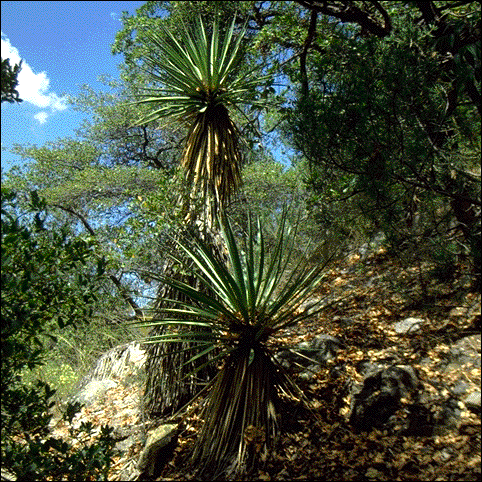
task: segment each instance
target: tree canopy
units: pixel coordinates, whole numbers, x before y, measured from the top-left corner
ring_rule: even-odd
[[[12,103],[16,102],[19,103],[23,101],[20,99],[19,94],[16,88],[18,84],[18,75],[21,69],[22,62],[13,66],[10,65],[10,59],[1,59],[1,102],[6,101]]]

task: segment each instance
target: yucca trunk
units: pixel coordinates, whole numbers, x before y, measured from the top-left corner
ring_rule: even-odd
[[[142,401],[144,413],[152,417],[170,417],[198,394],[214,376],[216,369],[210,364],[199,370],[200,365],[206,363],[206,358],[193,362],[188,362],[197,352],[196,344],[187,341],[182,343],[159,343],[147,345],[146,376],[146,382]],[[195,223],[193,218],[184,221],[196,235],[207,242],[212,248],[218,257],[225,259],[225,247],[221,236],[210,222],[203,223],[198,219]],[[164,309],[178,306],[178,304],[191,301],[187,296],[169,285],[162,285],[157,295],[159,301],[154,309],[153,315],[162,320]],[[199,280],[194,276],[176,271],[173,260],[168,258],[164,268],[163,275],[180,280],[198,290],[211,294],[208,286],[202,286]],[[195,332],[204,330],[195,326],[190,326],[181,328],[163,325],[157,325],[150,331],[149,336],[165,335],[179,329],[185,332],[192,332],[195,339]],[[191,376],[192,371],[196,374]]]
[[[276,366],[268,350],[262,345],[251,347],[242,345],[232,353],[217,376],[201,416],[204,421],[193,456],[193,466],[203,467],[198,475],[209,480],[249,471],[260,458],[265,459],[276,438],[279,421],[277,408],[279,400],[277,389],[282,383]]]
[[[200,196],[204,203],[204,211],[203,220],[209,231],[214,227],[216,217],[224,211],[230,200],[230,196],[235,192],[241,183],[241,176],[240,172],[241,158],[239,147],[239,131],[231,119],[227,108],[222,103],[208,107],[204,112],[197,115],[187,136],[186,145],[181,162],[187,177],[186,181],[191,191],[190,201],[194,201]],[[189,214],[189,206],[185,207],[185,212]]]
[[[197,372],[195,377],[186,376],[196,368],[195,363],[186,363],[196,354],[196,348],[194,344],[187,342],[182,343],[164,343],[150,344],[147,349],[146,372],[147,378],[142,402],[144,412],[153,417],[167,417],[171,416],[194,397],[206,384],[214,373],[213,367],[209,366]],[[160,296],[181,302],[187,301],[186,297],[172,288],[164,286]],[[150,336],[164,335],[172,331],[173,327],[159,326],[151,329]],[[158,309],[172,307],[172,302],[168,307],[166,302],[162,302],[158,305]],[[172,265],[165,270],[172,270]],[[188,328],[194,331],[199,328]],[[188,282],[187,278],[182,280]]]

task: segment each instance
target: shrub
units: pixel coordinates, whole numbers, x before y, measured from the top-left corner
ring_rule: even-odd
[[[1,370],[1,438],[2,469],[20,480],[37,480],[51,478],[58,480],[89,480],[100,477],[107,479],[113,448],[110,428],[102,427],[98,441],[77,447],[51,435],[50,423],[52,416],[54,390],[43,380],[32,380],[27,384],[21,374],[41,366],[45,359],[45,339],[56,341],[53,330],[75,325],[89,318],[99,280],[104,270],[103,259],[96,259],[92,244],[81,238],[73,236],[65,227],[46,228],[46,204],[33,192],[27,212],[20,213],[15,193],[2,189],[1,252],[2,269],[1,312],[2,319],[1,348],[2,363]],[[92,425],[84,424],[70,435],[78,440],[84,432],[90,437]],[[68,405],[65,417],[70,422],[80,406]]]

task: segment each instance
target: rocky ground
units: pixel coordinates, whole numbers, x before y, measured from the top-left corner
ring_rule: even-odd
[[[278,360],[290,370],[304,392],[304,403],[286,400],[284,414],[284,431],[277,446],[260,470],[247,476],[245,480],[442,480],[465,481],[480,480],[481,469],[480,446],[480,387],[481,377],[480,348],[480,294],[472,291],[466,278],[459,273],[443,283],[430,275],[431,265],[405,266],[397,259],[380,250],[369,256],[354,255],[327,271],[327,277],[318,294],[326,308],[305,323],[282,333],[272,348],[278,352]],[[113,352],[98,364],[90,389],[77,394],[86,405],[73,422],[90,421],[95,425],[109,424],[114,427],[118,453],[112,466],[110,480],[133,480],[139,476],[138,462],[151,429],[163,421],[143,421],[140,410],[142,351],[133,345]],[[195,478],[185,464],[200,423],[194,405],[179,423],[179,437],[169,460],[156,476],[158,480],[187,480]],[[63,422],[55,421],[55,433],[68,438],[68,428]]]

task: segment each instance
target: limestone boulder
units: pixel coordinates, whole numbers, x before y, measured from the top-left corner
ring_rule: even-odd
[[[425,323],[424,319],[413,317],[409,317],[394,324],[394,328],[397,334],[409,334],[414,333],[420,330]]]
[[[104,379],[102,380],[93,380],[87,383],[77,394],[72,397],[72,400],[87,406],[101,399],[105,395],[107,391],[113,388],[117,387],[118,383],[116,381],[109,379]]]
[[[150,432],[143,450],[139,458],[137,468],[141,474],[140,477],[144,477],[155,478],[159,472],[172,455],[177,443],[178,433],[178,424],[163,424]]]

